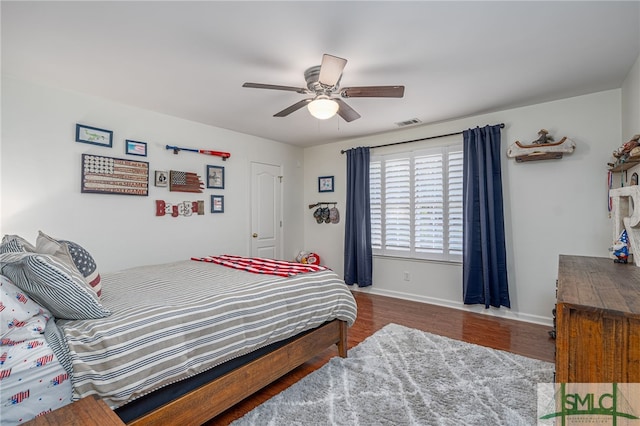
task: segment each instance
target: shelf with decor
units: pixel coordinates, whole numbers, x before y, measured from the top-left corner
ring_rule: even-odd
[[[629,141],[620,146],[617,150],[612,153],[615,158],[615,163],[608,163],[610,172],[619,172],[627,170],[635,166],[640,164],[640,134],[633,136]]]
[[[609,168],[609,171],[614,172],[619,172],[627,170],[635,166],[640,165],[640,157],[637,158],[631,159],[629,159],[622,163],[616,164],[612,167]]]
[[[549,135],[547,130],[542,129],[538,132],[539,138],[530,144],[526,144],[516,141],[507,149],[507,157],[514,158],[518,163],[554,159],[562,159],[565,153],[569,154],[574,152],[576,145],[574,141],[563,136],[558,142],[554,141],[553,137]]]

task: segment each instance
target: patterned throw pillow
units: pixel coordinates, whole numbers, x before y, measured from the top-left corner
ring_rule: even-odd
[[[36,248],[23,238],[19,236],[15,235],[5,235],[2,240],[0,244],[0,253],[25,252],[35,252]]]
[[[30,295],[33,300],[50,311],[56,318],[67,319],[89,319],[107,317],[111,312],[102,306],[95,292],[86,282],[75,266],[54,256],[45,254],[24,252],[22,253],[0,253],[0,274],[5,275],[18,287]]]
[[[57,240],[40,231],[36,243],[36,251],[40,253],[52,255],[74,267],[80,272],[85,279],[86,283],[94,290],[99,298],[101,295],[101,278],[94,260],[87,250],[76,243],[65,240]]]

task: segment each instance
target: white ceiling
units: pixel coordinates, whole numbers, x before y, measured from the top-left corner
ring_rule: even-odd
[[[88,94],[190,120],[300,146],[309,146],[397,129],[396,122],[417,118],[426,124],[620,87],[640,53],[640,1],[541,2],[507,1],[439,2],[362,1],[350,2],[244,2],[199,1],[195,2],[55,2],[1,1],[3,74]],[[244,81],[305,87],[303,73],[308,67],[320,64],[323,52],[349,59],[342,77],[341,86],[406,85],[404,99],[352,98],[345,100],[363,117],[348,124],[337,116],[323,122],[311,117],[305,108],[280,119],[272,115],[307,96],[292,92],[242,88]]]

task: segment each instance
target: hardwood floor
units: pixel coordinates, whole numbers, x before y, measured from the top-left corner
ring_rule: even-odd
[[[448,337],[515,353],[550,362],[554,362],[555,341],[549,337],[550,327],[474,313],[416,302],[358,292],[353,292],[358,305],[358,317],[354,325],[349,329],[348,340],[348,348],[353,347],[389,323],[394,323]],[[272,384],[208,422],[208,426],[228,424],[280,392],[323,365],[332,357],[337,355],[337,348],[329,348],[322,353]]]

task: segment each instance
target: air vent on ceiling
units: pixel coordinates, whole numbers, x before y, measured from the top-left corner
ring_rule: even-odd
[[[398,127],[404,127],[421,123],[421,120],[417,119],[418,118],[415,118],[395,123]]]

